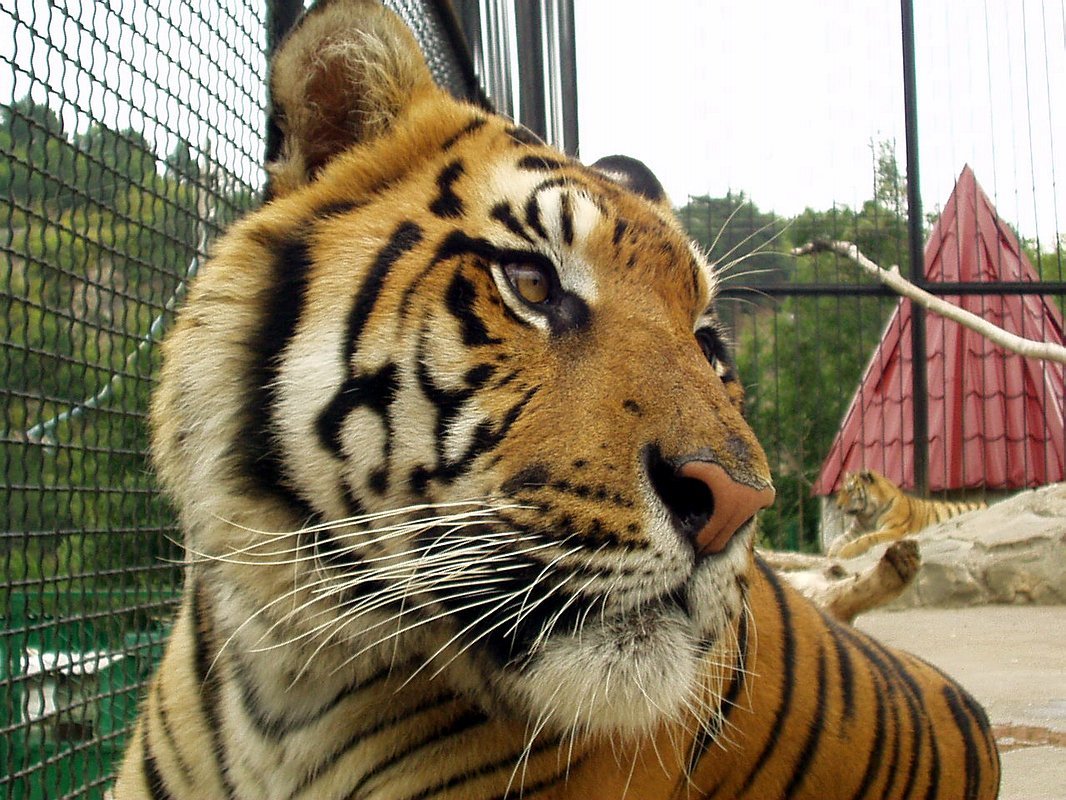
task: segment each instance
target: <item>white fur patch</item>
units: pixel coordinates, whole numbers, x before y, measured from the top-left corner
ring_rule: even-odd
[[[587,625],[579,634],[550,637],[520,686],[531,709],[559,730],[575,729],[637,737],[652,730],[664,719],[677,719],[697,700],[703,656],[698,651],[690,623],[679,611],[657,610],[646,615],[632,614],[620,619]]]

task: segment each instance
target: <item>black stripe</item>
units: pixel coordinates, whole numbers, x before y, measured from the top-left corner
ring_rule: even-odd
[[[867,756],[866,766],[859,787],[853,795],[853,800],[865,800],[870,797],[869,792],[878,773],[878,769],[882,763],[882,755],[884,751],[886,732],[885,703],[882,694],[882,685],[878,675],[870,674],[873,685],[873,691],[876,705],[875,716],[873,723],[874,737]]]
[[[389,272],[399,259],[419,245],[423,239],[423,231],[418,225],[410,221],[401,222],[392,234],[388,242],[378,253],[364,281],[357,294],[348,318],[343,361],[349,370],[353,370],[352,359],[357,349],[359,340],[379,297]]]
[[[501,544],[498,554],[502,567],[496,571],[493,585],[482,594],[485,602],[474,606],[465,597],[442,593],[437,599],[455,623],[462,648],[475,647],[497,666],[523,670],[530,669],[536,658],[531,652],[533,645],[550,625],[557,631],[573,632],[579,629],[591,606],[597,603],[595,596],[581,597],[568,590],[568,586],[580,585],[580,581],[571,579],[560,569],[546,570],[545,564],[532,556],[506,550]],[[516,597],[526,598],[522,606],[507,600]],[[447,545],[447,539],[436,533],[437,539]],[[577,568],[574,573],[587,575]],[[524,542],[523,537],[517,537],[517,542]]]
[[[490,217],[500,222],[517,236],[532,244],[533,240],[520,221],[515,215],[512,207],[509,202],[504,201],[495,205],[490,212]]]
[[[366,508],[362,501],[355,495],[354,490],[348,477],[344,476],[338,480],[339,489],[342,496],[346,511],[348,517],[357,517],[362,516],[367,513]]]
[[[951,683],[957,688],[959,698],[963,706],[970,714],[976,730],[982,734],[981,738],[983,742],[987,760],[998,768],[998,752],[995,747],[990,725],[985,709],[967,692],[952,681]]]
[[[438,385],[430,373],[424,349],[430,335],[428,330],[424,330],[420,338],[416,358],[416,377],[422,394],[436,410],[433,441],[437,465],[428,477],[438,477],[450,472],[445,447],[450,430],[463,407],[474,393],[473,388],[465,386],[457,390],[450,390]],[[475,317],[468,322],[461,319],[461,324],[465,329],[468,324],[472,327],[481,321]],[[461,276],[457,275],[453,286],[461,280],[469,285]]]
[[[680,781],[674,793],[679,795],[682,789],[689,785],[701,760],[717,739],[736,705],[737,699],[744,684],[747,665],[749,629],[747,615],[742,612],[739,619],[737,634],[737,643],[738,655],[729,686],[719,702],[718,714],[701,727],[694,740],[685,774]]]
[[[357,407],[369,407],[379,414],[386,428],[386,461],[391,450],[392,430],[387,410],[394,400],[398,386],[398,368],[393,364],[385,364],[372,374],[359,375],[354,360],[360,339],[384,286],[387,275],[399,259],[420,244],[423,238],[422,228],[406,220],[398,226],[385,246],[378,252],[362,285],[356,294],[347,322],[342,358],[347,374],[344,383],[316,421],[316,432],[322,444],[336,456],[341,457],[341,431],[345,418]]]
[[[192,586],[192,617],[194,644],[194,668],[199,690],[200,713],[206,723],[219,776],[226,798],[235,798],[235,791],[228,774],[227,755],[221,731],[219,694],[220,686],[217,669],[221,664],[216,663],[211,630],[210,611],[207,605],[206,589],[197,581]]]
[[[435,180],[440,194],[430,203],[429,209],[434,215],[440,218],[453,219],[460,217],[464,211],[464,205],[462,200],[454,190],[454,183],[465,174],[465,168],[461,160],[455,160],[442,169]]]
[[[815,756],[826,722],[825,716],[826,710],[827,684],[827,659],[824,647],[818,646],[818,667],[816,676],[817,688],[817,700],[814,713],[809,720],[809,729],[807,738],[793,767],[793,772],[785,791],[785,798],[796,797],[799,789]]]
[[[394,717],[380,720],[374,724],[353,733],[338,747],[329,752],[311,767],[289,795],[290,800],[300,795],[317,780],[322,777],[338,763],[352,750],[364,741],[388,729],[402,725],[417,716],[428,711],[442,707],[455,701],[455,697],[449,693],[430,697]]]
[[[416,292],[423,289],[427,277],[438,265],[456,256],[472,254],[482,257],[487,261],[492,259],[496,251],[487,239],[471,237],[461,231],[452,231],[441,242],[429,262],[409,284],[404,291],[400,306],[400,314],[405,316],[409,310],[411,302]]]
[[[911,672],[900,660],[897,654],[879,642],[873,639],[873,645],[882,655],[892,670],[891,676],[901,688],[910,718],[902,730],[912,734],[912,755],[905,783],[906,793],[905,798],[912,797],[917,785],[917,777],[925,746],[924,740],[927,733],[929,738],[929,750],[932,758],[936,759],[936,751],[930,719],[926,706],[924,691]]]
[[[549,238],[546,230],[543,225],[540,206],[535,193],[527,199],[524,209],[527,224],[541,239],[546,240]]]
[[[464,345],[471,347],[499,344],[501,340],[490,335],[484,322],[474,309],[477,298],[477,290],[474,284],[460,272],[456,272],[446,292],[445,298],[446,308],[458,320]]]
[[[159,770],[158,764],[152,752],[148,732],[148,727],[146,723],[142,729],[142,766],[146,785],[152,800],[173,800],[173,796],[168,789],[164,779]]]
[[[464,126],[458,131],[443,142],[441,146],[442,151],[448,151],[461,140],[477,131],[486,125],[487,119],[478,117],[473,119]]]
[[[574,239],[574,228],[573,201],[570,192],[562,193],[560,204],[560,219],[564,243],[568,246],[572,246]]]
[[[978,747],[973,734],[974,720],[967,711],[959,695],[954,686],[948,684],[943,687],[942,693],[964,744],[965,756],[965,800],[976,800],[981,783],[981,760],[978,753]]]
[[[347,790],[347,799],[354,800],[368,783],[387,771],[398,765],[413,772],[418,767],[418,760],[411,764],[402,764],[406,759],[427,748],[463,734],[488,722],[488,717],[482,712],[472,709],[468,709],[460,714],[443,728],[430,731],[417,740],[407,742],[406,746],[393,752],[389,757],[376,764],[363,774],[357,782]]]
[[[579,757],[576,761],[560,767],[556,774],[529,784],[520,783],[518,797],[525,798],[566,781],[570,773],[581,765],[584,761],[584,757]],[[491,800],[512,800],[515,796],[513,792],[495,795]]]
[[[795,636],[792,619],[787,597],[775,573],[762,559],[757,558],[755,563],[772,589],[780,618],[783,632],[782,651],[782,662],[784,666],[784,673],[781,677],[781,699],[769,737],[752,769],[748,774],[738,793],[744,795],[763,771],[765,765],[775,751],[786,720],[791,711],[792,696],[796,680],[795,669]]]
[[[901,721],[901,705],[898,698],[898,687],[890,681],[887,684],[888,695],[887,700],[892,723],[890,730],[892,735],[892,746],[891,753],[886,770],[888,779],[885,790],[885,797],[895,797],[893,790],[900,776],[898,766],[900,761],[904,735],[908,732],[904,727]]]
[[[883,671],[886,678],[891,680],[903,690],[904,699],[911,717],[904,730],[913,731],[913,755],[907,777],[907,797],[911,797],[917,785],[917,776],[922,754],[928,751],[930,758],[930,770],[932,775],[939,776],[939,758],[924,690],[911,671],[900,659],[895,652],[876,640],[871,639],[864,643],[865,649]],[[859,641],[858,635],[850,629],[845,628],[845,633]]]
[[[430,786],[414,794],[409,795],[406,800],[423,800],[446,792],[465,783],[471,782],[501,770],[507,770],[509,774],[522,759],[529,760],[553,748],[560,748],[562,745],[559,739],[552,739],[530,749],[528,754],[523,750],[509,754],[504,757]],[[561,772],[547,780],[552,783],[562,780],[573,769],[580,765],[583,759],[579,759],[567,765],[563,765]],[[502,794],[493,800],[502,800],[512,797],[521,797],[525,793],[537,790],[544,787],[531,785],[518,793]]]
[[[989,761],[998,763],[998,753],[995,748],[991,730],[991,726],[985,710],[972,696],[953,679],[938,668],[923,661],[923,663],[939,675],[946,684],[954,689],[961,705],[969,714],[975,729],[979,732],[984,743],[985,753]]]
[[[545,142],[538,136],[526,127],[519,125],[508,129],[507,133],[516,144],[536,146],[544,146]]]
[[[325,204],[316,208],[314,213],[316,218],[320,220],[324,220],[331,217],[342,216],[352,212],[367,205],[367,201],[343,200]]]
[[[939,756],[932,724],[923,688],[911,671],[900,659],[896,653],[879,642],[861,636],[846,626],[839,626],[834,624],[841,634],[849,638],[879,670],[890,687],[897,687],[901,690],[910,719],[901,729],[901,734],[909,731],[912,735],[912,755],[905,781],[906,797],[912,797],[918,785],[918,777],[923,755],[928,754],[928,774],[931,792],[938,785],[940,771]]]
[[[900,718],[901,705],[897,696],[902,693],[912,713],[916,715],[917,711],[910,703],[910,699],[906,692],[902,690],[900,678],[887,659],[890,654],[880,648],[875,641],[838,625],[840,632],[848,638],[876,669],[881,680],[876,684],[883,688],[887,696],[887,708],[891,715],[892,724],[890,728],[886,728],[886,733],[890,732],[892,736],[892,750],[886,770],[887,782],[884,795],[891,796],[891,791],[899,777],[897,766],[899,762],[904,735],[913,727],[903,725]],[[920,751],[916,749],[914,755],[916,760]]]
[[[529,155],[523,157],[518,161],[516,166],[520,169],[526,171],[554,171],[562,169],[568,166],[567,162],[559,159],[538,155]]]
[[[191,769],[181,753],[170,723],[169,715],[164,704],[160,675],[157,675],[151,690],[155,699],[155,704],[159,718],[159,724],[166,744],[180,771],[183,781],[189,785],[194,785]]]
[[[384,454],[386,461],[391,453],[394,432],[388,410],[396,398],[399,388],[399,369],[394,363],[387,363],[374,372],[361,375],[349,375],[333,398],[316,420],[316,432],[321,444],[338,458],[342,458],[342,430],[345,419],[355,408],[369,408],[379,416],[386,431]]]
[[[928,775],[929,783],[924,800],[935,800],[940,797],[939,787],[940,771],[940,765],[939,754],[936,740],[933,734],[931,720],[928,720],[926,725],[930,740],[929,749],[932,756],[931,764]]]
[[[390,668],[385,668],[361,681],[354,681],[345,686],[323,704],[312,710],[305,710],[296,715],[280,717],[272,717],[264,710],[256,688],[251,682],[247,667],[238,660],[234,672],[234,680],[238,688],[242,708],[258,734],[263,738],[276,743],[286,737],[319,721],[346,700],[374,687],[384,681],[390,673]]]
[[[832,625],[829,631],[836,651],[838,670],[838,681],[841,689],[844,708],[844,721],[850,721],[854,716],[855,711],[854,684],[854,669],[850,655],[845,647],[843,639]]]
[[[275,424],[279,362],[282,354],[294,336],[307,295],[312,260],[308,243],[302,236],[275,243],[269,281],[270,293],[261,311],[260,322],[247,342],[250,358],[249,377],[250,385],[244,409],[245,423],[233,440],[233,450],[241,455],[242,473],[249,478],[256,489],[280,499],[305,520],[314,517],[313,507],[286,482],[283,456],[275,436]]]

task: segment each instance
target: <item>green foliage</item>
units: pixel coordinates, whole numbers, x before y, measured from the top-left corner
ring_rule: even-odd
[[[142,591],[180,580],[174,562],[181,558],[172,513],[157,492],[148,469],[146,415],[158,350],[148,339],[150,327],[163,314],[196,253],[202,227],[200,207],[222,206],[219,225],[252,200],[250,191],[222,196],[216,188],[224,178],[217,166],[197,159],[186,142],[179,144],[164,165],[157,161],[153,145],[134,130],[115,131],[99,123],[69,139],[57,114],[25,97],[0,110],[0,214],[6,258],[0,267],[0,392],[5,400],[0,432],[0,500],[5,516],[0,552],[0,581],[10,590],[52,596],[58,591]]]
[[[1042,243],[1028,239],[1020,239],[1022,248],[1031,263],[1042,281],[1055,282],[1066,282],[1066,234],[1060,234],[1052,247],[1047,248],[1041,247]],[[1066,317],[1066,295],[1061,294],[1050,298],[1060,314]]]

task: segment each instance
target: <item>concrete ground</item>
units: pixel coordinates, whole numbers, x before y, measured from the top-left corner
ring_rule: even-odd
[[[1003,771],[1000,800],[1066,800],[1066,606],[988,606],[957,609],[918,608],[901,611],[879,611],[859,616],[855,626],[890,644],[920,656],[952,675],[982,703],[998,733]]]

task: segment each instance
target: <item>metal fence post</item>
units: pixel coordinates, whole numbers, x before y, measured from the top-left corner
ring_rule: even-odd
[[[901,0],[901,10],[905,107],[909,250],[911,282],[920,287],[925,287],[923,217],[920,186],[916,84],[916,62],[914,32],[913,0]],[[928,384],[926,366],[926,342],[925,309],[912,302],[911,309],[912,343],[912,372],[914,481],[916,494],[928,496]]]

